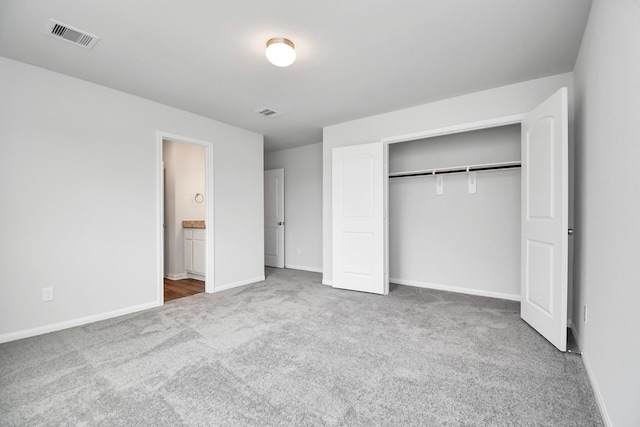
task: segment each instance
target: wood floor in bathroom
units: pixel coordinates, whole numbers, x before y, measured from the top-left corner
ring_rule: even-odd
[[[164,302],[166,302],[204,292],[205,288],[205,283],[206,282],[194,279],[171,280],[164,278]]]

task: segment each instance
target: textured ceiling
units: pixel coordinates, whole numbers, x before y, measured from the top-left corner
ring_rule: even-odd
[[[586,0],[289,0],[258,1],[254,0],[135,0],[0,0],[0,55],[103,85],[264,134],[266,151],[322,142],[322,127],[471,92],[555,74],[572,71],[592,1]],[[90,51],[48,36],[47,24],[50,18],[99,36],[101,41]],[[297,61],[286,69],[268,64],[264,54],[265,41],[274,36],[289,37],[296,45]],[[253,112],[265,106],[285,114],[270,120]]]

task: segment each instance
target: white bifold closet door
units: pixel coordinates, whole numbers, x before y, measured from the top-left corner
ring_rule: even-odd
[[[521,258],[521,317],[561,351],[566,351],[568,276],[568,122],[567,89],[562,88],[525,117],[522,123],[522,143]]]
[[[387,170],[386,161],[387,145],[380,142],[332,149],[332,257],[333,271],[332,286],[337,288],[388,295],[387,243],[386,206]]]

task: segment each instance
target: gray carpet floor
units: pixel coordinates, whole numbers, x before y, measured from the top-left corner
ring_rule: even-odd
[[[579,355],[558,352],[519,318],[519,304],[515,302],[394,285],[388,297],[338,290],[320,284],[320,274],[291,270],[267,269],[267,281],[215,294],[201,294],[167,303],[156,309],[0,345],[0,426],[70,425],[129,426],[339,425],[372,426],[598,426],[602,424],[584,368]]]

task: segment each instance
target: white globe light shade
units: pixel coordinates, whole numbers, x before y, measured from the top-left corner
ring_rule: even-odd
[[[295,46],[290,40],[283,38],[273,38],[267,41],[266,55],[267,59],[273,64],[279,67],[285,67],[291,65],[296,58]]]

